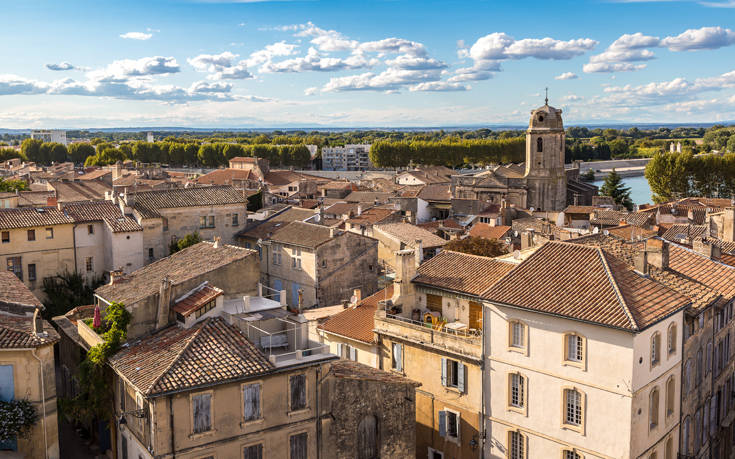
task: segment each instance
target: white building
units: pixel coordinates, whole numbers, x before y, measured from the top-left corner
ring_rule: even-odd
[[[371,144],[348,144],[343,147],[326,147],[322,148],[322,169],[328,171],[356,171],[369,169],[373,167],[369,157]]]
[[[31,133],[31,139],[38,139],[44,142],[53,142],[60,143],[64,145],[68,144],[66,131],[62,130],[33,130]]]

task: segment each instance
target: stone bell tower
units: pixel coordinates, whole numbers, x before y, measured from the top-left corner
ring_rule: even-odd
[[[532,207],[536,210],[553,211],[560,211],[566,207],[567,195],[567,181],[564,167],[565,147],[565,136],[561,114],[561,110],[548,105],[548,95],[545,100],[545,105],[532,111],[526,138],[526,148],[525,177],[528,190],[527,207]]]

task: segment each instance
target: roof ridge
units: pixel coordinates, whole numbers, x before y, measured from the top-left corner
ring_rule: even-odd
[[[188,349],[211,319],[212,318],[208,318],[189,336],[188,341],[161,373],[157,378],[153,380],[146,391],[146,395],[150,395],[154,388],[173,367],[179,360]]]
[[[632,326],[636,331],[640,329],[629,307],[621,290],[618,285],[618,281],[608,262],[607,258],[608,254],[600,247],[593,247],[598,253],[606,273],[612,284],[616,294],[618,297],[622,307]]]

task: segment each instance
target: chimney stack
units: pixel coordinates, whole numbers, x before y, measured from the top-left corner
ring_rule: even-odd
[[[156,329],[162,328],[169,324],[169,319],[171,296],[171,289],[172,283],[169,277],[166,275],[161,281],[159,290],[158,307],[156,321]]]
[[[722,239],[727,242],[735,242],[735,207],[729,207],[724,210],[723,227],[723,234]]]
[[[703,255],[713,260],[719,259],[721,255],[721,248],[718,246],[712,243],[712,241],[706,238],[696,237],[693,241],[693,250],[698,253]]]
[[[34,312],[33,319],[33,333],[36,335],[41,335],[45,333],[43,329],[43,320],[41,315],[40,308],[36,308]]]
[[[216,236],[215,238],[214,236],[214,242],[213,247],[215,248],[219,248],[221,245],[221,237]]]
[[[117,269],[109,272],[110,281],[109,285],[114,285],[120,283],[124,278],[124,273],[122,269]]]
[[[415,256],[416,248],[413,249],[401,250],[394,252],[395,258],[396,276],[393,285],[393,295],[391,299],[394,305],[405,305],[402,308],[402,315],[406,317],[410,317],[411,312],[410,308],[415,305],[415,294],[413,285],[410,280],[416,275],[417,266],[415,261],[416,255]]]
[[[357,209],[357,216],[360,216],[362,214],[362,210],[363,210],[362,204],[358,204]]]
[[[656,239],[652,238],[646,240],[645,246],[645,250],[647,253],[647,259],[650,264],[660,269],[668,269],[669,263],[669,242],[661,239]]]
[[[648,275],[648,259],[646,250],[642,250],[635,253],[633,257],[634,265],[634,269],[641,274],[645,276]]]

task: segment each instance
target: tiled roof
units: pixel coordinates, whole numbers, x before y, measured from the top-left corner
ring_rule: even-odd
[[[590,223],[595,224],[617,226],[621,224],[621,222],[626,222],[629,214],[628,212],[611,210],[607,209],[599,209],[595,211],[590,219]]]
[[[633,331],[638,331],[691,303],[688,298],[669,288],[636,273],[622,261],[600,248],[564,242],[548,242],[482,295],[487,299],[499,303]]]
[[[189,294],[184,298],[174,303],[171,310],[186,317],[218,297],[223,294],[223,290],[216,287],[205,284]]]
[[[421,191],[419,192],[418,197],[423,200],[428,201],[451,201],[452,197],[450,187],[452,186],[448,183],[443,183],[441,184],[429,184],[423,187]]]
[[[364,211],[360,215],[356,215],[349,219],[347,221],[354,225],[366,225],[379,223],[387,219],[397,212],[391,209],[379,208],[374,207]]]
[[[18,208],[0,209],[0,229],[31,228],[29,227],[46,226],[68,224],[73,224],[74,220],[64,212],[55,207],[42,207],[38,208]]]
[[[275,368],[256,347],[248,341],[236,327],[227,324],[222,318],[214,317],[199,323],[188,329],[170,326],[142,339],[117,353],[109,361],[114,370],[123,376],[145,395],[152,396],[178,391],[196,388],[203,385],[222,384],[235,380],[262,375],[271,371]]]
[[[378,302],[382,300],[390,299],[393,295],[393,284],[362,300],[355,308],[348,308],[330,318],[318,327],[328,332],[334,333],[348,338],[368,343],[374,343],[374,317]]]
[[[339,379],[352,379],[360,381],[378,381],[383,384],[395,384],[406,385],[418,387],[422,384],[402,376],[395,372],[380,370],[358,362],[342,359],[332,362],[330,368],[329,373]]]
[[[21,191],[19,194],[19,207],[39,207],[46,206],[48,202],[48,197],[53,195],[53,191],[43,190],[44,191],[38,190],[40,191]]]
[[[56,192],[58,202],[70,202],[94,200],[105,200],[106,192],[112,191],[112,187],[103,181],[98,179],[81,181],[64,181],[50,182],[49,186],[53,188]]]
[[[100,178],[106,175],[111,174],[111,170],[107,169],[98,169],[86,173],[77,177],[80,180],[91,180]]]
[[[247,198],[231,186],[211,186],[205,187],[151,191],[136,194],[134,208],[146,218],[154,218],[160,216],[158,209],[221,205],[234,204],[247,204]]]
[[[445,250],[434,257],[420,265],[412,282],[436,288],[450,290],[475,295],[480,295],[513,269],[515,265],[486,257]]]
[[[669,247],[669,267],[674,270],[715,290],[728,300],[735,298],[735,268],[713,260],[692,250],[670,242]]]
[[[480,237],[488,239],[499,239],[505,236],[508,232],[513,229],[509,226],[492,226],[486,223],[479,222],[474,224],[469,233],[470,236],[476,237]]]
[[[636,212],[634,213],[629,213],[625,218],[626,223],[636,226],[641,227],[646,227],[655,224],[655,215],[650,213],[640,212]]]
[[[665,239],[671,241],[689,243],[695,238],[700,237],[707,237],[709,234],[709,227],[706,225],[675,224],[666,230],[662,236]]]
[[[252,180],[258,181],[258,177],[249,169],[219,169],[198,177],[195,181],[200,184],[217,185],[230,185],[237,181]]]
[[[351,215],[356,213],[359,205],[358,203],[354,203],[338,202],[323,210],[325,214],[338,215]]]
[[[348,202],[363,203],[375,204],[375,202],[382,203],[388,202],[389,198],[394,194],[386,192],[358,191],[353,191],[343,199]]]
[[[263,221],[257,221],[247,225],[244,229],[237,233],[237,237],[256,239],[268,239],[277,230],[291,222],[298,221],[302,222],[312,217],[318,213],[314,210],[295,207],[287,207],[286,209]]]
[[[107,284],[100,287],[96,290],[96,294],[109,301],[114,301],[129,305],[159,292],[161,281],[167,275],[174,286],[176,285],[257,253],[251,250],[230,245],[222,244],[215,248],[212,242],[201,242],[192,246],[149,264],[125,276],[114,284]]]
[[[16,275],[11,272],[4,270],[0,270],[0,304],[3,303],[13,305],[33,306],[43,308],[43,304],[25,285]]]
[[[636,240],[657,236],[657,231],[653,230],[647,230],[631,224],[627,224],[611,227],[606,229],[610,235],[627,240]]]
[[[78,223],[102,221],[114,232],[125,232],[142,231],[143,229],[135,220],[122,214],[120,208],[109,201],[90,201],[63,205],[63,210]]]
[[[318,189],[340,190],[344,190],[348,189],[353,190],[355,187],[351,182],[347,181],[341,181],[330,181],[326,183],[319,185]]]
[[[60,338],[57,332],[47,321],[43,320],[43,331],[47,335],[36,335],[33,331],[33,317],[25,315],[0,314],[0,349],[13,349],[33,347],[56,343]]]
[[[272,170],[265,174],[264,182],[270,185],[277,186],[281,186],[285,185],[302,180],[307,180],[310,178],[298,173],[292,171],[284,170]]]
[[[303,222],[296,221],[288,224],[276,230],[274,234],[270,237],[270,240],[277,243],[301,246],[311,248],[315,248],[324,243],[332,239],[331,229],[326,226]]]
[[[591,214],[596,210],[600,210],[600,207],[592,206],[571,205],[562,211],[566,214]]]
[[[374,228],[391,235],[406,244],[413,246],[416,240],[422,240],[422,248],[434,248],[444,246],[448,241],[418,226],[407,223],[388,223],[373,226]]]

